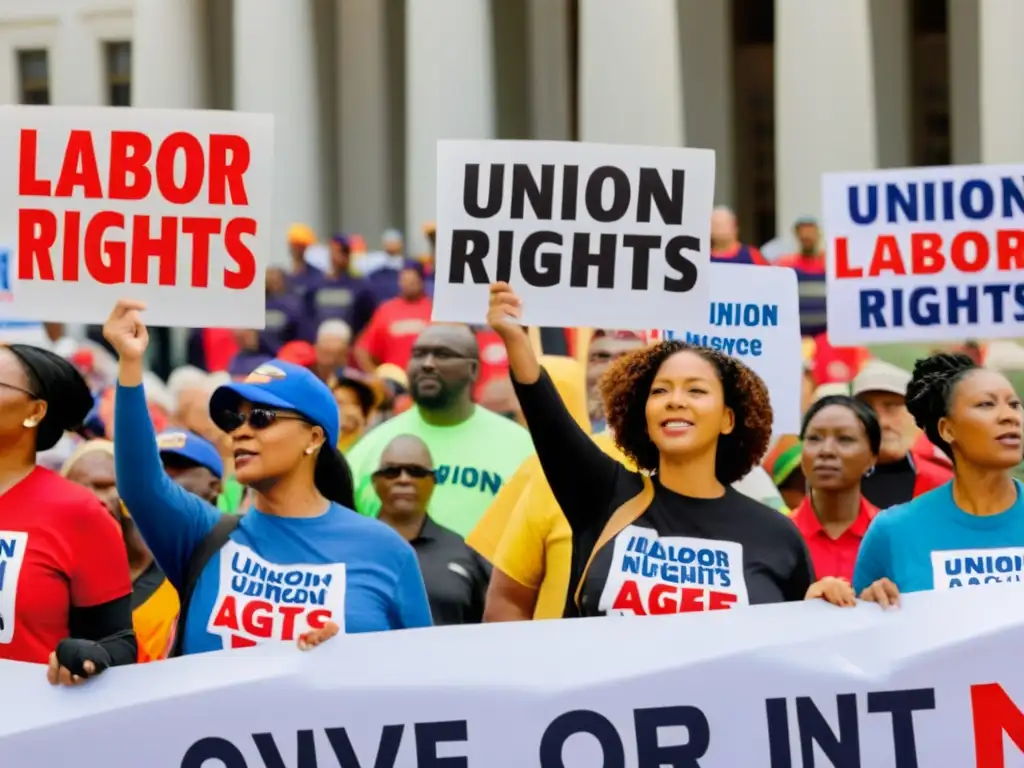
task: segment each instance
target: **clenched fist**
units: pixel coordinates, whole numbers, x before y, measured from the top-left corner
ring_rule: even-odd
[[[518,322],[522,316],[522,302],[507,282],[496,282],[490,286],[490,293],[487,319],[488,325],[507,343],[516,334],[523,334],[523,329]]]
[[[148,331],[139,314],[147,308],[143,302],[124,299],[118,301],[103,327],[103,336],[112,346],[121,360],[126,362],[141,361],[148,346]]]

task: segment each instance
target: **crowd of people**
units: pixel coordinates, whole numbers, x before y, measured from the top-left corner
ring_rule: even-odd
[[[524,329],[521,301],[506,283],[491,286],[487,327],[431,323],[432,253],[409,257],[399,232],[385,232],[380,251],[369,252],[361,238],[338,234],[323,249],[307,226],[289,231],[290,266],[266,271],[267,321],[265,330],[198,329],[190,335],[189,362],[162,381],[146,370],[149,337],[143,304],[121,300],[102,329],[103,343],[73,342],[52,327],[52,349],[11,343],[0,355],[0,658],[49,664],[50,682],[74,685],[112,666],[279,640],[310,648],[339,634],[497,621],[676,613],[811,599],[850,607],[860,599],[893,606],[900,593],[932,589],[960,576],[964,584],[1017,580],[1024,537],[1024,503],[1013,472],[1023,459],[1021,402],[1009,381],[967,351],[941,350],[906,371],[858,349],[835,349],[826,342],[824,265],[816,222],[802,218],[794,227],[799,252],[771,265],[757,249],[740,242],[732,212],[718,208],[712,222],[713,260],[797,270],[806,358],[801,434],[776,436],[765,382],[738,359],[679,341],[652,341],[644,332],[618,329]],[[989,551],[1011,563],[995,576],[951,572],[941,553]]]

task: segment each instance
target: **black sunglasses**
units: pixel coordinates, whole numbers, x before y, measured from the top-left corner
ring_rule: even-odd
[[[34,400],[40,399],[38,395],[28,389],[4,382],[0,382],[0,388],[3,388],[22,393]]]
[[[428,477],[436,479],[435,471],[419,465],[392,465],[379,469],[373,473],[374,477],[382,478],[392,480],[398,479],[401,475],[404,472],[414,479],[423,479]]]
[[[227,410],[221,412],[215,420],[216,426],[226,433],[230,433],[238,429],[247,423],[254,429],[261,430],[268,428],[278,420],[291,420],[309,423],[308,419],[299,415],[257,407],[252,409],[247,413]]]
[[[462,360],[473,359],[471,355],[462,354],[454,350],[442,347],[416,347],[412,350],[411,359],[422,360],[428,357],[432,357],[435,361],[443,363]]]

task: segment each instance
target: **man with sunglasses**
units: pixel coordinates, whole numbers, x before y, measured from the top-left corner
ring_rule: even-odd
[[[460,536],[434,522],[427,514],[427,507],[437,482],[429,450],[423,441],[413,435],[403,435],[392,440],[382,453],[379,466],[372,476],[373,487],[381,502],[379,519],[393,528],[412,545],[418,559],[435,625],[480,623],[491,570],[485,561],[465,544]]]
[[[427,445],[435,463],[437,488],[430,501],[429,511],[435,521],[463,537],[469,533],[490,505],[502,484],[534,450],[529,434],[522,426],[475,404],[472,394],[480,367],[480,353],[476,335],[467,325],[437,323],[428,327],[416,338],[407,371],[410,391],[416,406],[366,433],[347,455],[355,484],[356,509],[364,515],[376,516],[381,505],[370,478],[379,467],[383,450],[397,435],[414,434]]]
[[[598,383],[601,377],[613,362],[622,356],[647,345],[645,339],[637,332],[599,329],[594,332],[589,344],[587,358],[586,376],[588,395],[588,409],[591,421],[592,433],[597,434],[606,428],[603,400],[598,389]]]

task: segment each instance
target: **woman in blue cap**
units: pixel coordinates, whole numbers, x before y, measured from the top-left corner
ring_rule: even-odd
[[[390,527],[352,512],[352,479],[346,463],[336,449],[339,433],[339,414],[332,392],[306,369],[276,359],[256,369],[246,381],[228,384],[215,390],[210,402],[211,417],[233,440],[236,479],[253,490],[256,502],[244,517],[222,515],[210,504],[173,483],[163,469],[142,386],[143,360],[149,336],[140,314],[146,306],[138,301],[119,301],[104,327],[104,335],[120,357],[115,412],[115,461],[120,493],[160,566],[182,597],[182,610],[175,650],[176,655],[255,645],[267,641],[302,641],[306,636],[321,637],[336,624],[341,632],[353,633],[430,626],[429,605],[415,553]]]

